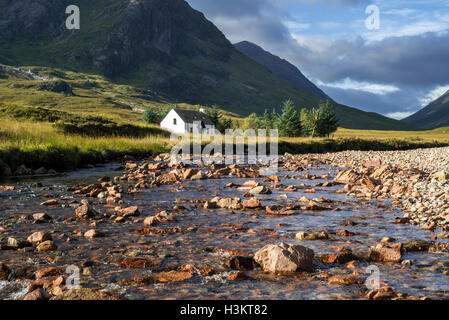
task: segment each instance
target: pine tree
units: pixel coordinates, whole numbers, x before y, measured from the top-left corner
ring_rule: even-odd
[[[326,136],[328,137],[338,129],[338,120],[336,115],[331,105],[329,100],[328,100],[324,103],[320,104],[320,113],[321,119],[319,129],[319,136]]]
[[[281,115],[279,118],[279,135],[286,137],[293,137],[300,136],[302,131],[301,122],[293,101],[290,99],[284,102]]]
[[[272,129],[272,125],[271,115],[269,114],[267,109],[265,109],[261,122],[261,127],[264,129],[268,130]]]

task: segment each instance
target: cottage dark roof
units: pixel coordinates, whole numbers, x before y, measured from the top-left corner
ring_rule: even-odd
[[[178,109],[174,109],[174,110],[181,118],[184,122],[188,123],[199,122],[203,122],[205,126],[206,125],[210,125],[213,126],[214,124],[210,118],[204,113],[199,111],[190,110]]]

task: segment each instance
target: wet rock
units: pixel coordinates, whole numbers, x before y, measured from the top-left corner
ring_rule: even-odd
[[[255,267],[255,263],[253,258],[252,257],[240,256],[235,256],[226,262],[226,266],[231,269],[234,270],[242,270],[240,271],[253,270]]]
[[[10,237],[10,238],[7,239],[7,245],[11,248],[17,249],[21,249],[27,247],[31,247],[32,245],[29,241],[25,241]]]
[[[270,194],[272,193],[270,189],[264,186],[257,186],[249,191],[250,194],[256,195],[260,194],[261,195],[265,195]]]
[[[287,206],[285,207],[277,205],[273,205],[271,206],[267,206],[266,208],[266,212],[268,215],[279,216],[288,216],[297,214],[297,211],[295,207],[293,206]]]
[[[243,272],[237,272],[228,276],[228,281],[242,281],[251,280],[252,278],[250,276]]]
[[[306,240],[310,241],[321,240],[325,240],[329,238],[328,234],[325,232],[315,232],[310,234],[305,232],[298,232],[295,236],[296,239],[299,240]]]
[[[340,253],[327,255],[323,260],[325,261],[323,262],[330,263],[345,264],[358,259],[355,255],[350,252],[342,252]]]
[[[57,247],[54,243],[53,241],[49,240],[47,241],[45,241],[39,244],[36,249],[39,252],[44,252],[53,251],[57,249]]]
[[[155,281],[162,282],[180,282],[188,280],[192,278],[193,277],[193,273],[186,271],[176,271],[172,270],[174,271],[163,272],[155,274],[154,273],[152,277]]]
[[[150,217],[146,217],[144,221],[144,225],[147,226],[155,226],[160,223],[159,222],[156,216],[148,216]]]
[[[86,220],[95,216],[97,213],[87,202],[83,202],[83,204],[76,209],[75,212],[77,218]]]
[[[372,300],[387,300],[395,298],[397,295],[391,287],[383,287],[378,289],[374,289],[370,291],[366,294],[367,299]]]
[[[42,206],[55,206],[59,205],[59,202],[55,199],[52,199],[45,201],[39,204]]]
[[[37,214],[33,214],[34,223],[41,223],[50,222],[52,219],[48,214],[44,213],[35,213]]]
[[[7,281],[11,273],[11,271],[7,265],[2,262],[0,262],[0,280]]]
[[[286,273],[300,271],[313,271],[313,265],[314,253],[311,249],[298,245],[290,245],[283,243],[279,245],[268,245],[259,250],[254,257],[255,262],[259,264],[264,271],[275,273]]]
[[[124,217],[137,216],[141,215],[140,214],[140,211],[138,207],[136,206],[131,206],[133,207],[124,208],[119,210],[119,214]]]
[[[328,285],[353,285],[362,283],[361,279],[357,277],[351,276],[334,276],[328,279]]]
[[[104,234],[95,229],[92,229],[84,233],[84,237],[88,239],[92,239],[102,237],[104,236]]]
[[[35,279],[38,280],[49,277],[57,276],[61,275],[62,271],[60,268],[53,267],[50,267],[46,268],[40,269],[35,272]]]
[[[190,179],[197,174],[198,174],[198,170],[190,168],[186,170],[185,170],[183,174],[182,173],[182,177],[184,180],[188,180]]]
[[[150,257],[128,257],[121,261],[120,264],[122,268],[141,269],[152,268],[157,267],[162,263],[158,259]]]
[[[201,180],[206,178],[205,174],[201,171],[199,171],[190,178],[192,180]]]
[[[50,233],[45,231],[40,231],[32,234],[27,238],[28,242],[32,243],[33,244],[37,244],[45,241],[52,240],[52,237]]]
[[[260,203],[259,199],[255,198],[252,198],[243,202],[243,207],[249,209],[256,209],[261,207],[261,203]]]
[[[243,208],[240,198],[221,198],[217,197],[210,200],[210,202],[215,204],[217,207],[225,209],[239,210]]]
[[[76,300],[74,301],[83,300],[125,300],[122,297],[115,295],[102,291],[97,290],[88,288],[81,288],[77,289],[71,289],[56,298],[59,300]]]
[[[0,191],[14,191],[15,189],[15,187],[13,186],[0,186]]]
[[[354,183],[358,180],[359,176],[360,175],[353,170],[347,170],[349,171],[344,171],[339,173],[335,179],[335,181],[339,182],[348,183]]]
[[[372,247],[371,247],[368,256],[369,254],[369,258],[371,261],[380,262],[400,262],[402,257],[402,244],[391,245],[381,244],[376,245],[378,246]]]
[[[22,299],[25,300],[32,300],[36,301],[41,300],[47,300],[46,294],[45,293],[43,289],[39,288],[38,288],[33,291],[25,295],[26,296]]]

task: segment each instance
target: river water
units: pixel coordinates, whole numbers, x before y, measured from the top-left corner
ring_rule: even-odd
[[[413,297],[448,298],[448,276],[442,272],[449,269],[449,253],[406,252],[401,260],[411,260],[411,265],[361,262],[355,266],[319,264],[314,273],[283,276],[266,274],[258,270],[245,272],[253,279],[244,281],[228,281],[227,277],[233,272],[224,266],[230,254],[248,255],[256,253],[263,245],[283,242],[302,245],[313,249],[316,255],[338,253],[341,247],[350,249],[355,253],[365,253],[384,237],[394,238],[398,242],[406,243],[415,240],[429,240],[434,234],[415,226],[393,224],[396,217],[402,216],[400,209],[392,207],[391,200],[360,200],[335,192],[342,189],[342,185],[323,187],[315,185],[329,181],[328,179],[302,179],[303,172],[291,172],[280,169],[279,176],[284,186],[301,186],[297,191],[288,192],[273,188],[270,195],[258,196],[263,205],[295,203],[302,197],[310,199],[323,197],[334,201],[331,211],[299,211],[297,215],[279,217],[266,215],[265,210],[250,211],[215,209],[203,209],[194,201],[209,199],[215,196],[243,198],[244,191],[225,187],[230,183],[241,185],[248,180],[255,180],[269,187],[269,183],[259,179],[224,178],[184,182],[180,185],[171,185],[141,190],[137,193],[124,196],[125,206],[137,205],[141,212],[140,219],[164,210],[170,210],[177,205],[185,208],[176,214],[176,222],[166,223],[158,227],[170,230],[177,226],[179,231],[161,235],[144,235],[135,230],[143,227],[142,221],[130,221],[121,224],[106,220],[97,224],[98,228],[106,237],[89,240],[79,235],[92,228],[88,222],[63,221],[74,216],[74,208],[69,205],[80,198],[65,190],[70,186],[95,182],[99,177],[120,175],[119,164],[110,164],[100,168],[80,170],[61,176],[43,177],[4,181],[0,184],[17,186],[15,191],[0,192],[0,226],[6,228],[0,234],[1,238],[13,237],[25,240],[32,232],[42,230],[51,231],[58,250],[51,253],[38,253],[31,250],[22,252],[0,249],[0,259],[13,269],[27,268],[36,269],[54,266],[80,265],[90,260],[89,271],[81,274],[81,285],[117,293],[129,299],[363,299],[366,288],[363,282],[351,285],[328,285],[327,276],[355,275],[363,280],[369,275],[367,268],[373,265],[379,268],[381,282],[389,285],[397,292]],[[197,271],[191,279],[174,283],[137,284],[132,281],[153,271],[146,269],[124,269],[116,261],[125,257],[156,257],[161,263],[157,270],[163,271],[174,270],[186,264],[193,264]],[[0,299],[18,299],[25,295],[29,280],[19,280],[15,282],[0,281]],[[295,234],[301,231],[310,233],[326,231],[330,239],[310,241],[295,240]],[[54,218],[54,223],[34,224],[23,217],[38,212],[45,212]],[[330,181],[336,173],[335,169],[321,165],[308,168],[308,174],[320,176],[330,174]],[[65,207],[42,207],[43,195],[58,199]],[[94,206],[100,213],[107,213],[112,207],[94,200]],[[216,270],[213,276],[202,276],[199,271],[203,266]],[[352,232],[355,236],[347,237],[335,233],[342,230]],[[315,194],[303,193],[306,188],[316,188]]]

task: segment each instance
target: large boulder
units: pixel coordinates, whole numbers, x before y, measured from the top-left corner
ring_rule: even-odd
[[[67,82],[60,80],[54,80],[56,81],[51,81],[42,83],[39,87],[39,90],[45,91],[49,91],[59,93],[70,96],[74,95],[71,87]]]
[[[254,257],[255,262],[261,266],[264,271],[275,273],[288,273],[300,271],[313,271],[314,250],[298,245],[291,245],[283,243],[279,245],[268,245],[259,250]]]

